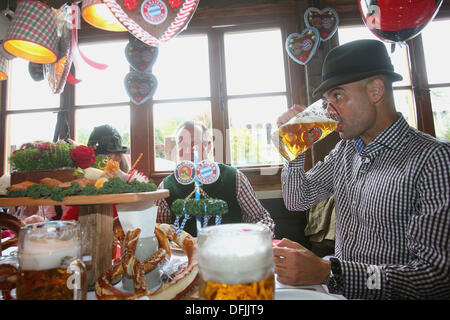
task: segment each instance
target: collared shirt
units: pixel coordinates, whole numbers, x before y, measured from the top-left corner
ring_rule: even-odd
[[[345,280],[344,295],[352,299],[450,299],[450,143],[438,140],[409,126],[399,112],[399,119],[364,148],[358,148],[358,139],[341,140],[322,162],[317,163],[310,171],[304,173],[304,155],[285,165],[282,172],[282,188],[285,205],[289,210],[302,211],[334,194],[336,209],[336,232],[335,255],[341,260],[343,275]]]
[[[271,231],[273,237],[274,234],[275,224],[269,213],[262,205],[258,199],[248,179],[241,171],[237,170],[236,173],[236,191],[238,203],[243,213],[242,222],[249,223],[256,223],[266,225]],[[168,205],[165,199],[156,200],[156,205],[158,206],[157,223],[170,223],[171,219],[171,213]],[[165,183],[161,182],[157,189],[163,189]]]

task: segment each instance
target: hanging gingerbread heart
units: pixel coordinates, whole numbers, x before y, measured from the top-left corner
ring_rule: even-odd
[[[320,42],[320,38],[319,31],[315,28],[309,27],[311,28],[304,29],[301,34],[297,33],[290,34],[287,38],[285,43],[285,47],[288,54],[294,61],[300,64],[304,65],[308,63],[314,55]]]
[[[133,71],[127,74],[124,81],[125,86],[127,93],[134,104],[141,104],[145,102],[149,99],[153,97],[157,87],[157,80],[155,76],[151,73],[144,73]]]
[[[306,9],[304,16],[305,23],[307,27],[313,27],[319,30],[320,37],[323,42],[330,39],[338,29],[339,19],[337,12],[331,8],[326,8],[322,10],[313,7]]]
[[[125,49],[125,55],[127,60],[134,70],[142,72],[146,72],[150,70],[155,62],[159,52],[158,47],[150,46],[138,40],[130,40]]]
[[[153,46],[157,46],[170,40],[186,28],[197,7],[199,0],[125,0],[121,1],[115,0],[103,0],[113,14],[130,33],[146,44]]]

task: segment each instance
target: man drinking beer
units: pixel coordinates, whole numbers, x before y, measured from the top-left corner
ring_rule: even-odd
[[[409,126],[401,113],[396,112],[392,83],[402,79],[394,70],[384,44],[375,40],[357,40],[332,49],[325,59],[322,71],[322,82],[313,94],[321,94],[328,105],[328,110],[338,122],[336,130],[342,139],[324,159],[307,172],[304,171],[304,154],[285,164],[282,173],[282,188],[284,201],[288,210],[303,211],[334,194],[336,209],[336,233],[335,256],[325,261],[297,243],[284,239],[274,249],[275,270],[279,282],[291,285],[306,285],[327,283],[329,292],[341,294],[350,299],[450,299],[450,165],[450,144],[436,139]],[[279,126],[304,108],[296,106],[278,118]]]

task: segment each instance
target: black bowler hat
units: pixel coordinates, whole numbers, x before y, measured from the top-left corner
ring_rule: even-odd
[[[100,154],[104,154],[120,152],[127,152],[128,150],[127,146],[122,146],[122,139],[120,135],[116,129],[109,125],[104,125],[95,127],[90,136],[88,141],[88,145],[94,149],[96,155]]]
[[[376,75],[389,75],[393,82],[403,80],[402,76],[394,72],[394,69],[385,46],[381,41],[373,40],[356,40],[334,48],[328,53],[324,61],[322,72],[322,82],[319,87],[314,90],[313,95],[315,97],[336,86],[357,81]]]

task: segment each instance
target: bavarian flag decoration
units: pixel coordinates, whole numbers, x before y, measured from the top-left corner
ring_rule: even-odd
[[[220,169],[217,163],[214,162],[210,160],[203,160],[197,165],[196,170],[196,175],[199,182],[199,183],[204,184],[211,184],[217,181],[220,175]]]
[[[193,162],[189,161],[183,161],[178,164],[175,169],[174,174],[175,178],[177,182],[183,185],[187,185],[193,183],[195,178],[195,166]]]

